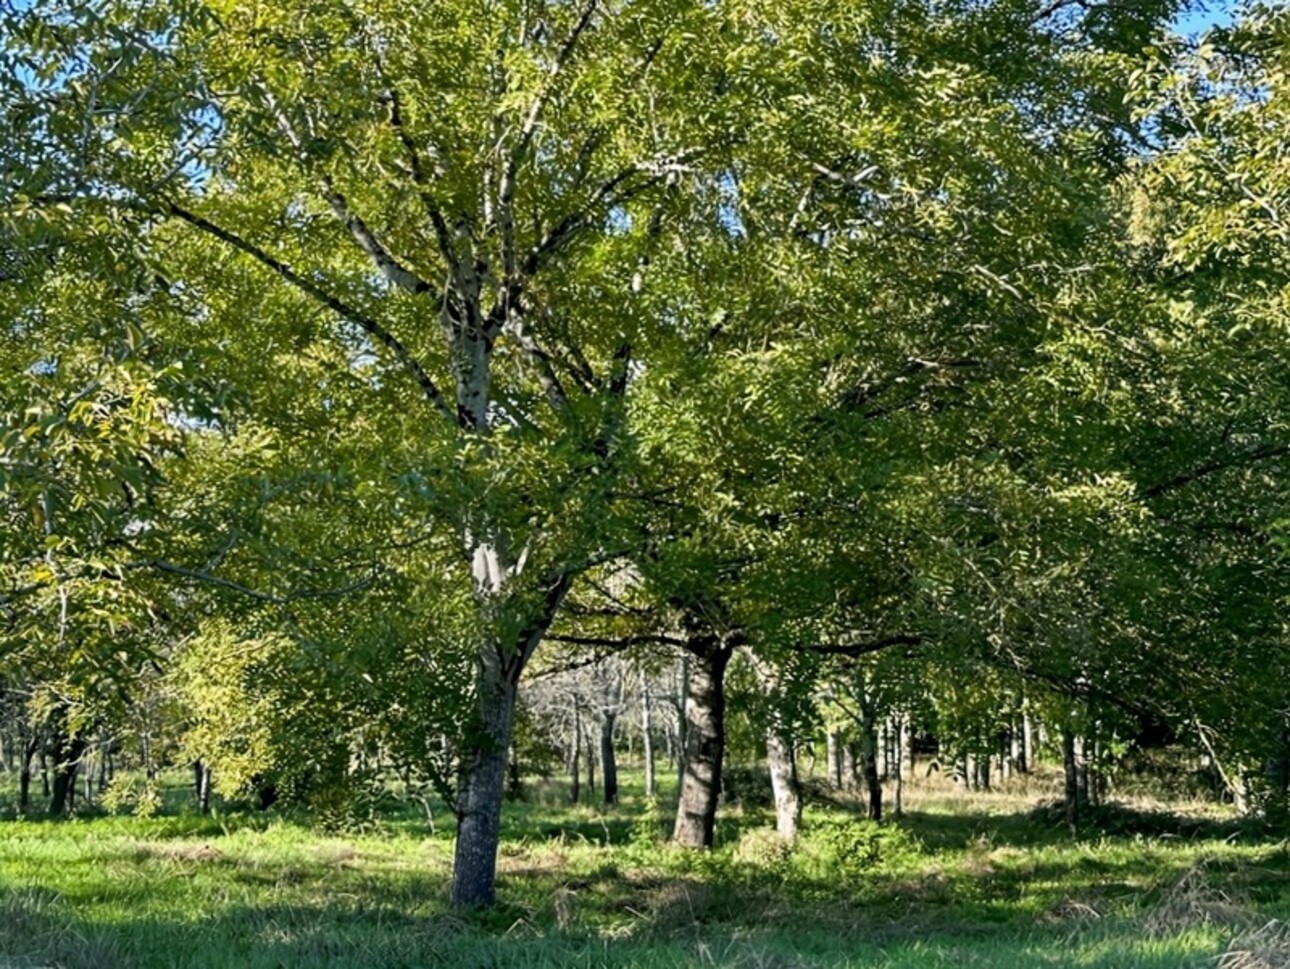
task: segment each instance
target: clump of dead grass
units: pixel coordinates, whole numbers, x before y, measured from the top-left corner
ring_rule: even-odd
[[[1178,880],[1163,892],[1144,920],[1144,929],[1154,939],[1174,937],[1181,931],[1209,926],[1237,928],[1251,926],[1259,918],[1243,900],[1213,886],[1207,872],[1206,861],[1201,861],[1187,870]],[[1290,966],[1289,961],[1282,966]]]
[[[1218,961],[1218,969],[1286,969],[1290,964],[1290,924],[1277,920],[1272,920],[1259,927],[1248,929],[1233,938]]]

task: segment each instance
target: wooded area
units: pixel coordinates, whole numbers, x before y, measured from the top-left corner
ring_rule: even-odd
[[[1287,647],[1290,397],[1290,13],[1253,3],[1197,38],[1179,35],[1175,0],[505,0],[245,2],[238,0],[37,0],[0,11],[0,451],[0,775],[18,778],[11,814],[70,815],[100,802],[149,814],[166,770],[191,771],[200,812],[217,800],[302,811],[322,825],[370,818],[390,790],[454,819],[453,905],[492,905],[506,800],[567,776],[561,797],[614,803],[624,756],[652,799],[666,774],[677,846],[712,849],[721,806],[769,778],[778,837],[798,838],[807,772],[824,790],[851,791],[871,820],[897,813],[912,770],[985,791],[1046,762],[1061,769],[1064,824],[1074,832],[1136,763],[1167,763],[1164,774],[1281,831],[1290,812],[1290,656]]]

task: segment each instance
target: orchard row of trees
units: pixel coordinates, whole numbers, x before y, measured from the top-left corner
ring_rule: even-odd
[[[925,0],[465,0],[413,6],[376,0],[285,3],[43,0],[1,15],[0,278],[0,672],[19,747],[48,749],[56,778],[145,709],[224,785],[340,795],[354,777],[389,768],[446,796],[458,817],[453,900],[489,903],[521,678],[611,653],[667,646],[686,663],[677,841],[710,845],[727,730],[729,671],[750,676],[780,801],[790,806],[793,750],[829,704],[880,722],[931,696],[966,755],[994,752],[1001,696],[1034,696],[1077,766],[1155,723],[1207,750],[1237,795],[1283,798],[1287,741],[1285,554],[1287,423],[1287,15],[1253,6],[1199,44],[1169,34],[1176,4]]]

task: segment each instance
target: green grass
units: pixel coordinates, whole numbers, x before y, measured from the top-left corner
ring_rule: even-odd
[[[661,844],[667,807],[652,811],[638,794],[616,808],[574,807],[548,802],[508,805],[499,870],[499,905],[487,911],[457,913],[446,903],[452,828],[438,815],[433,835],[418,810],[393,811],[373,831],[330,835],[284,816],[240,812],[207,819],[181,813],[150,819],[102,816],[65,821],[0,820],[0,967],[356,967],[737,967],[741,969],[820,967],[1212,967],[1225,950],[1281,946],[1262,965],[1290,965],[1284,935],[1265,928],[1272,919],[1290,919],[1290,853],[1265,832],[1220,818],[1108,810],[1077,838],[1021,794],[957,797],[941,787],[912,792],[906,817],[878,828],[856,819],[848,804],[812,805],[801,844],[789,853],[768,833],[766,812],[734,808],[723,812],[717,850],[697,855]],[[182,810],[183,791],[168,795],[169,810]]]

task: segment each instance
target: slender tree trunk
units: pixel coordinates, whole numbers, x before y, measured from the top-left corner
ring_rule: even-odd
[[[868,799],[867,814],[869,818],[876,821],[881,820],[883,793],[877,763],[877,747],[878,741],[876,712],[872,703],[866,701],[861,704],[861,719],[860,760]]]
[[[906,764],[907,730],[906,720],[903,715],[895,721],[894,727],[895,747],[893,763],[895,771],[895,800],[894,811],[897,818],[903,816],[903,791],[904,781],[907,771]]]
[[[673,838],[681,846],[692,848],[708,848],[713,846],[716,814],[721,785],[721,773],[725,742],[725,711],[724,676],[732,651],[713,636],[692,642],[691,650],[694,661],[690,676],[689,694],[685,709],[687,743],[684,756],[685,763]]]
[[[642,675],[642,726],[645,796],[652,799],[655,795],[656,780],[655,769],[655,754],[652,724],[652,703],[648,683],[643,673]]]
[[[1031,772],[1035,765],[1033,727],[1027,703],[1023,698],[1023,703],[1021,715],[1021,752],[1019,768],[1021,772],[1027,774]]]
[[[1088,802],[1087,779],[1083,738],[1078,736],[1072,728],[1063,726],[1061,737],[1062,741],[1065,809],[1067,824],[1073,828],[1077,826]]]
[[[581,738],[582,734],[579,709],[575,702],[574,708],[573,735],[573,744],[571,756],[569,762],[570,784],[570,801],[574,804],[579,803],[580,795],[581,749]]]
[[[600,725],[600,747],[603,781],[603,801],[607,806],[618,803],[618,779],[614,743],[614,732],[616,721],[616,713],[607,710],[602,713]]]
[[[841,790],[843,786],[843,763],[841,738],[837,732],[829,731],[826,735],[826,761],[828,769],[830,786],[835,790]]]
[[[52,792],[50,782],[49,759],[48,752],[42,744],[39,753],[39,757],[42,792],[42,796],[47,799],[51,796]]]
[[[212,769],[209,764],[203,763],[201,773],[198,795],[198,805],[199,813],[203,815],[209,814],[212,789]]]
[[[676,738],[676,765],[678,776],[678,791],[684,788],[687,752],[689,743],[687,711],[691,686],[691,655],[687,652],[683,652],[680,658],[680,666],[678,686],[678,712]]]
[[[32,767],[39,745],[39,737],[33,736],[23,746],[20,757],[19,790],[19,813],[25,815],[30,805],[30,791],[32,776]]]

